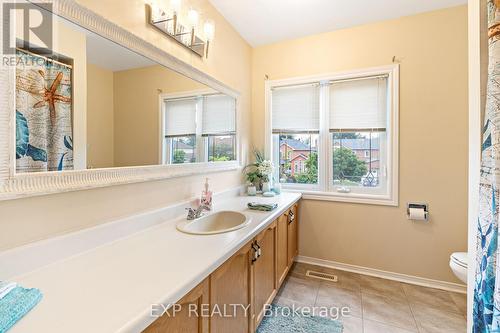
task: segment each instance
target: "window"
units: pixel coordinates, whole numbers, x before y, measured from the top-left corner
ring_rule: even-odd
[[[309,184],[313,185],[318,183],[317,148],[319,129],[319,103],[320,89],[319,84],[309,84],[300,86],[280,87],[272,90],[272,137],[274,149],[273,154],[274,164],[278,167],[274,178],[285,184]]]
[[[307,198],[397,205],[397,157],[398,93],[397,89],[398,69],[396,65],[383,68],[304,79],[290,79],[278,81],[268,81],[266,87],[269,97],[267,118],[271,126],[267,129],[269,137],[267,150],[278,167],[275,176],[287,189],[303,191]]]
[[[164,148],[163,153],[165,163],[170,164],[192,163],[197,161],[196,150],[196,113],[198,98],[186,98],[167,100],[165,102],[165,113],[164,118],[165,122],[164,129]]]
[[[162,116],[163,122],[162,135],[163,139],[161,152],[163,164],[175,164],[201,162],[219,162],[236,160],[236,99],[222,94],[202,93],[192,94],[185,94],[181,97],[165,95],[161,96],[162,102]]]
[[[202,134],[205,139],[205,143],[207,151],[208,161],[212,162],[221,161],[230,161],[236,159],[236,115],[234,111],[236,109],[235,100],[224,95],[209,95],[204,97],[203,110],[203,119]]]

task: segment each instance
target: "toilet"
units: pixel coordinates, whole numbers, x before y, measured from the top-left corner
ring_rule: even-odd
[[[450,266],[455,275],[459,278],[462,282],[467,283],[467,263],[468,259],[467,256],[468,256],[466,252],[454,252],[450,257]]]

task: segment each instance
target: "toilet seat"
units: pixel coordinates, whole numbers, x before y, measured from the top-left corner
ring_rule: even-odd
[[[458,265],[464,268],[467,268],[468,264],[467,263],[467,253],[465,252],[455,252],[457,253],[453,253],[450,257],[451,261],[457,265]]]

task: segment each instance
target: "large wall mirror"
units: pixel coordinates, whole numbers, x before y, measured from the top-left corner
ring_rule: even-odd
[[[113,183],[113,174],[117,182],[136,181],[141,179],[169,177],[169,166],[176,165],[174,175],[182,175],[180,165],[186,165],[186,174],[193,174],[193,164],[203,165],[210,170],[210,165],[237,165],[238,155],[237,114],[237,93],[220,83],[184,64],[179,68],[162,63],[162,59],[175,63],[173,59],[144,41],[134,49],[134,39],[132,35],[85,10],[87,17],[70,19],[51,14],[53,35],[51,49],[43,49],[31,39],[27,42],[23,29],[15,29],[15,74],[10,83],[15,91],[11,100],[10,117],[16,125],[10,126],[11,134],[15,136],[15,145],[10,146],[9,179],[4,181],[5,190],[12,190],[10,186],[18,180],[37,180],[34,175],[71,174],[74,179],[77,171],[113,168],[114,174],[106,173],[106,181]],[[86,29],[81,22],[89,22],[89,17],[97,21],[93,30],[102,29],[106,34]],[[123,167],[140,167],[135,173],[128,170],[126,175],[116,169]],[[65,7],[53,12],[62,13],[71,11],[65,1]],[[121,44],[109,37],[114,34],[121,37]],[[44,10],[36,5],[26,3],[36,10]],[[127,47],[123,46],[124,36],[129,38]],[[91,179],[99,179],[99,174],[94,174]],[[80,181],[90,177],[82,174]],[[145,55],[141,55],[141,49],[149,52]],[[144,169],[145,165],[158,168]],[[141,170],[148,173],[141,176]]]

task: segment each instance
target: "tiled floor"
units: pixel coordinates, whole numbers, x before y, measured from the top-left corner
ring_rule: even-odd
[[[378,278],[304,264],[296,263],[275,300],[278,305],[315,308],[319,313],[322,308],[349,308],[350,316],[340,316],[339,320],[344,324],[344,333],[457,333],[466,332],[466,295],[406,284]],[[305,275],[308,269],[323,272],[333,273],[338,276],[338,282],[328,282],[310,278]]]

